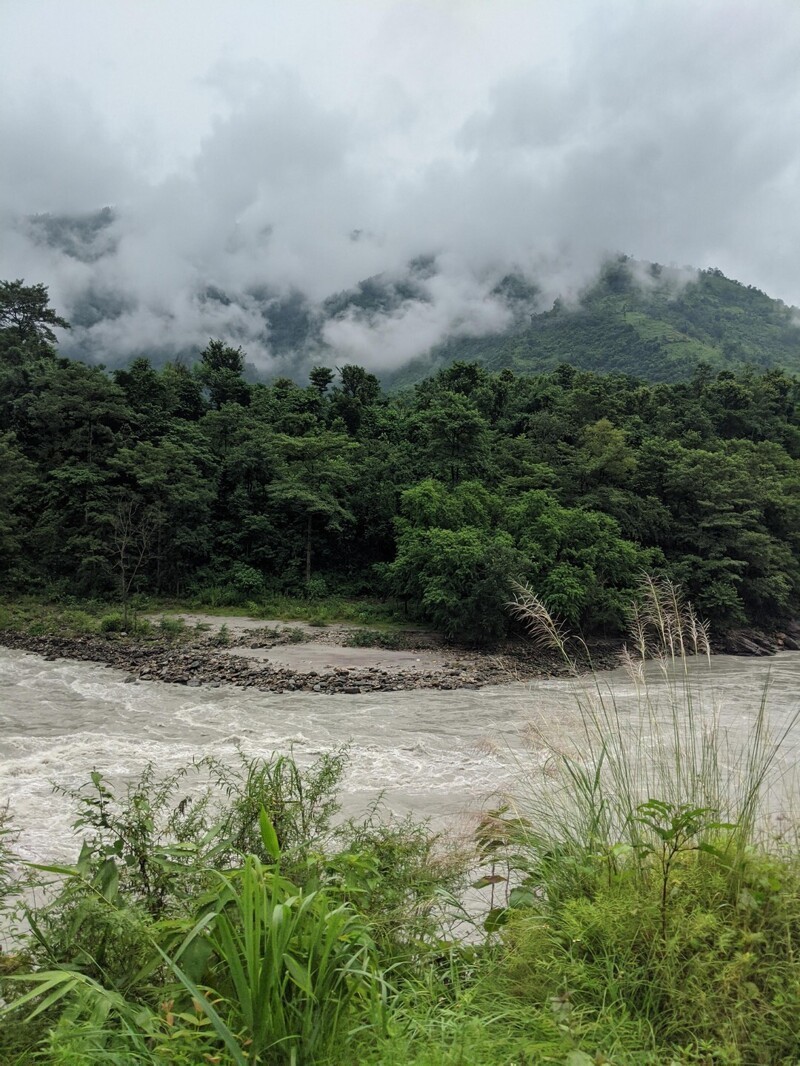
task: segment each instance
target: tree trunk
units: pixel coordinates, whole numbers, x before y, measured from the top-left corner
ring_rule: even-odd
[[[305,578],[306,585],[310,584],[311,574],[311,548],[312,526],[312,516],[309,514],[307,521],[306,548],[306,555]]]

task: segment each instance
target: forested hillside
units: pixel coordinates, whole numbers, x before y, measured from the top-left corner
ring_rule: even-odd
[[[747,366],[778,367],[794,373],[800,372],[800,311],[771,298],[759,290],[727,278],[718,270],[691,272],[638,263],[623,257],[606,265],[599,278],[573,305],[557,300],[550,310],[531,314],[507,332],[447,341],[393,377],[394,385],[408,385],[460,358],[478,361],[491,371],[507,368],[527,373],[553,369],[563,361],[584,369],[634,374],[651,382],[676,381],[689,377],[699,361],[718,369],[737,370]],[[517,307],[522,307],[526,289],[519,278],[508,278],[507,289],[515,294]],[[526,307],[535,305],[535,291],[528,288]]]
[[[225,316],[237,307],[250,332],[237,332],[234,323],[228,336],[255,343],[245,375],[255,382],[265,359],[294,380],[304,381],[312,365],[374,360],[373,366],[386,388],[412,385],[455,361],[476,361],[492,371],[508,368],[521,373],[540,373],[566,362],[584,369],[630,373],[652,382],[685,380],[700,360],[720,369],[738,370],[746,366],[777,367],[800,374],[800,311],[713,270],[667,267],[620,256],[607,262],[593,282],[579,290],[577,281],[563,282],[573,293],[554,299],[563,286],[510,269],[503,277],[496,268],[470,281],[469,299],[453,288],[445,256],[418,255],[400,269],[376,274],[347,289],[314,299],[298,290],[265,283],[239,290],[198,281],[189,298],[195,317]],[[157,367],[178,358],[193,363],[200,348],[183,332],[165,328],[142,331],[136,294],[116,285],[110,264],[117,249],[114,210],[107,208],[83,215],[34,215],[23,226],[35,244],[83,264],[110,263],[106,281],[71,288],[69,314],[74,330],[64,338],[63,354],[112,367],[124,366],[136,355],[146,356]],[[109,329],[117,338],[117,347],[108,344]]]
[[[287,379],[251,384],[243,376],[245,353],[213,340],[192,369],[176,363],[155,370],[145,358],[114,372],[59,357],[51,344],[58,321],[43,287],[4,283],[0,310],[0,579],[5,590],[64,596],[199,595],[213,588],[220,600],[248,602],[276,589],[316,596],[328,591],[394,597],[411,614],[455,636],[487,641],[508,631],[507,600],[512,580],[527,581],[563,619],[587,632],[615,632],[624,626],[627,601],[643,570],[675,577],[717,630],[743,623],[776,624],[800,610],[800,384],[783,370],[720,370],[702,364],[687,381],[655,384],[617,373],[602,375],[561,364],[548,373],[528,376],[460,361],[407,390],[387,394],[374,376],[355,365],[314,369],[305,385]],[[702,286],[731,284],[711,274]],[[720,336],[731,337],[734,327],[725,321]],[[684,301],[703,300],[686,290]]]

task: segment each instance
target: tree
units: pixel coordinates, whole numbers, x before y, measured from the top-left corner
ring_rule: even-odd
[[[35,469],[22,453],[13,434],[0,433],[0,574],[6,574],[21,555],[26,518],[30,511],[30,494],[36,487]]]
[[[342,420],[351,435],[356,435],[360,428],[365,411],[378,401],[381,393],[380,384],[376,376],[355,365],[349,364],[338,368],[342,386],[336,389],[333,394],[332,411],[334,417]]]
[[[474,477],[484,472],[489,452],[489,438],[488,425],[473,402],[458,393],[445,390],[437,393],[431,405],[420,413],[419,423],[426,446],[426,455],[434,470],[454,487],[464,476]]]
[[[468,526],[487,530],[501,508],[501,501],[490,493],[486,487],[477,481],[462,482],[451,490],[435,479],[427,478],[402,493],[400,507],[402,517],[398,521],[400,530],[407,524],[415,528],[438,528],[457,529]]]
[[[390,585],[395,593],[409,604],[414,612],[449,636],[480,643],[501,636],[506,630],[509,618],[504,604],[509,600],[512,580],[521,580],[525,574],[523,557],[515,550],[511,537],[505,532],[492,533],[472,527],[458,529],[408,529],[399,537],[397,558],[387,569]]]
[[[152,526],[151,547],[140,565],[137,578],[158,591],[180,592],[199,567],[206,563],[213,549],[214,526],[212,515],[218,477],[218,465],[198,427],[190,423],[176,425],[158,441],[139,441],[120,448],[110,463],[114,476],[114,499],[117,505],[108,507],[109,525],[116,521],[119,507],[126,508],[132,501],[135,505],[133,518],[146,518]]]
[[[250,390],[242,375],[244,368],[244,354],[241,348],[234,349],[220,340],[211,340],[206,348],[201,354],[201,360],[196,369],[197,379],[207,388],[211,405],[217,409],[227,403],[248,404],[250,397]]]
[[[48,288],[41,283],[26,287],[22,279],[11,282],[0,282],[0,329],[15,331],[20,340],[27,342],[36,340],[54,344],[57,338],[51,327],[70,329],[70,324],[58,315],[49,305]]]
[[[268,491],[274,505],[284,507],[301,518],[305,528],[305,583],[310,583],[312,570],[312,547],[315,522],[327,529],[341,529],[342,524],[353,522],[354,516],[345,505],[346,493],[353,479],[353,470],[349,459],[359,446],[344,435],[325,431],[313,436],[295,437],[276,435],[275,442],[278,448],[282,470]]]
[[[114,566],[119,576],[124,626],[128,626],[128,614],[130,593],[151,552],[159,522],[159,516],[155,510],[143,507],[134,499],[130,498],[119,503],[112,520],[111,529],[111,544]]]
[[[514,534],[516,546],[527,556],[527,571],[534,589],[552,610],[571,625],[590,629],[605,628],[619,631],[625,625],[627,604],[643,572],[663,561],[658,552],[648,551],[620,537],[618,524],[607,515],[576,508],[565,508],[547,491],[531,491],[521,495],[509,505],[506,516],[507,528]]]
[[[327,367],[321,366],[316,366],[311,369],[309,376],[310,385],[319,392],[320,396],[324,395],[333,380],[335,375],[333,370]]]

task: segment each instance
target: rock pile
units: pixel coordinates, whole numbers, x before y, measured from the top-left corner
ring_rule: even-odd
[[[354,694],[422,689],[478,689],[484,686],[544,677],[562,677],[568,672],[559,657],[534,652],[525,644],[508,647],[503,655],[449,648],[450,658],[429,669],[388,668],[373,666],[337,667],[325,671],[294,669],[235,654],[237,647],[261,648],[284,642],[279,638],[265,643],[263,637],[237,638],[224,649],[215,644],[213,637],[174,640],[161,636],[136,640],[121,633],[102,636],[40,636],[0,631],[0,645],[34,652],[50,660],[59,658],[102,663],[125,672],[129,682],[161,682],[183,684],[190,687],[231,685],[273,693],[314,692],[329,694]],[[770,637],[753,630],[738,630],[727,635],[714,650],[730,654],[764,656],[780,650],[800,650],[800,623],[791,623],[783,633]],[[586,669],[605,670],[619,666],[621,646],[613,641],[594,645],[584,665]]]
[[[303,691],[331,694],[351,694],[419,689],[471,689],[539,676],[557,676],[564,672],[558,663],[519,655],[497,656],[470,652],[468,660],[447,662],[430,670],[383,669],[378,667],[338,667],[324,673],[315,670],[301,671],[256,661],[215,649],[208,641],[174,644],[163,641],[137,641],[117,636],[97,637],[91,636],[59,637],[0,633],[0,642],[6,646],[35,652],[50,660],[61,658],[102,663],[125,672],[129,682],[152,681],[182,684],[192,687],[230,685],[278,693]],[[615,656],[597,664],[601,668],[618,663]]]

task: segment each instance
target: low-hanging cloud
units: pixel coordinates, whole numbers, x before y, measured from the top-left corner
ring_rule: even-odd
[[[431,133],[437,99],[421,100],[395,81],[362,85],[375,106],[324,98],[304,71],[256,61],[217,63],[203,83],[218,105],[195,149],[155,177],[97,109],[89,88],[16,92],[0,119],[0,275],[47,283],[55,306],[75,323],[64,349],[115,364],[134,354],[192,352],[217,335],[244,347],[251,362],[265,370],[285,370],[294,357],[357,361],[379,371],[396,368],[449,336],[478,335],[509,327],[514,315],[496,286],[511,271],[536,283],[541,307],[581,291],[607,256],[619,251],[666,263],[715,266],[790,302],[800,301],[800,219],[794,206],[800,169],[800,84],[796,78],[800,11],[795,3],[684,3],[587,6],[583,32],[572,33],[562,54],[540,55],[496,76],[479,98],[469,94],[467,109],[442,111],[436,138]],[[400,294],[385,306],[366,310],[327,299],[378,273]],[[287,299],[303,299],[311,332],[278,335],[271,309]],[[436,264],[423,278],[410,265],[421,256]]]

